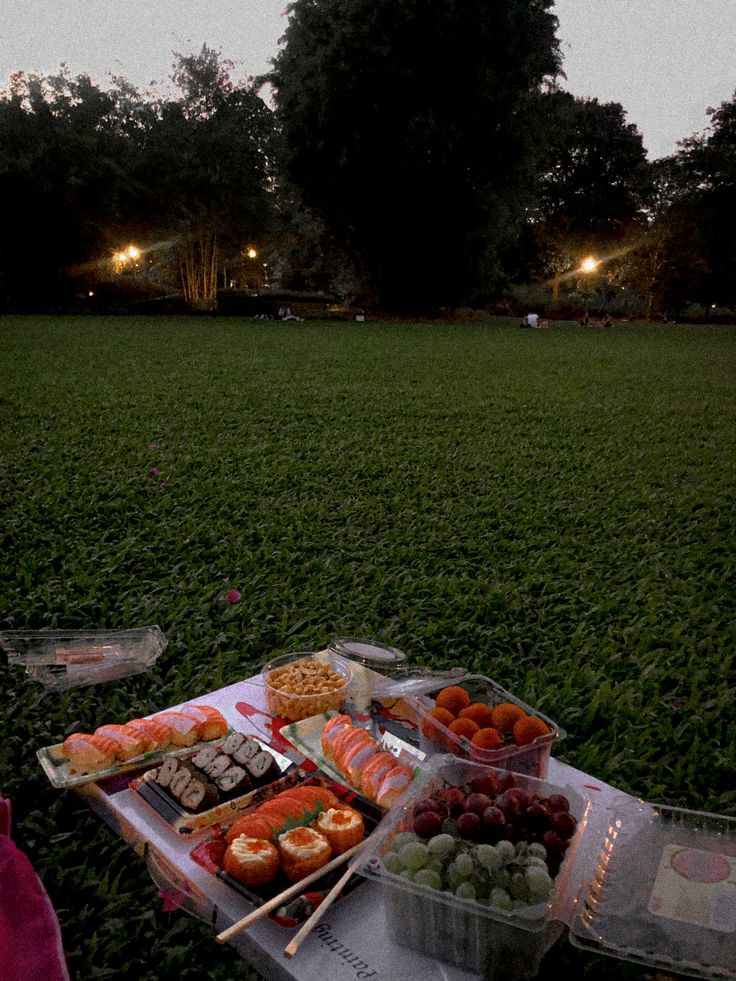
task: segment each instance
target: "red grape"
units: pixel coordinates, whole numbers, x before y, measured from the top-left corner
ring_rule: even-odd
[[[492,803],[491,799],[487,794],[472,793],[466,798],[464,808],[466,812],[470,811],[479,815],[482,815],[486,808],[490,807]]]
[[[500,784],[498,776],[495,773],[491,772],[486,775],[477,777],[471,781],[472,791],[477,794],[484,794],[493,797],[500,791]]]
[[[547,801],[550,811],[554,813],[560,811],[569,812],[569,801],[564,795],[558,794],[548,796]]]
[[[567,811],[559,811],[551,815],[550,822],[551,828],[559,834],[564,839],[568,839],[572,837],[575,831],[577,824],[575,817]]]
[[[457,830],[461,837],[471,839],[477,839],[480,835],[482,825],[480,816],[473,812],[467,811],[458,816],[456,824]]]
[[[414,817],[413,826],[414,833],[423,838],[429,838],[441,833],[443,822],[442,816],[435,811],[426,810],[422,812]]]

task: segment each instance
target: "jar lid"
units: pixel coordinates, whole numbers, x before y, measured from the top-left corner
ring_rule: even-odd
[[[378,665],[394,665],[404,662],[407,656],[404,652],[396,648],[367,639],[357,638],[336,638],[331,641],[329,648],[333,653],[352,661],[357,662],[369,667],[374,667]]]

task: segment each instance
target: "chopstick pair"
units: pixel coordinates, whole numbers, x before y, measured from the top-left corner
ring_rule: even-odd
[[[339,867],[355,855],[365,844],[366,839],[333,859],[326,865],[295,883],[217,935],[216,940],[221,943],[226,942],[268,914],[287,900],[303,892],[304,888],[334,869]],[[349,869],[325,898],[292,941],[288,948],[298,939],[301,943],[302,933],[310,932],[304,928],[310,924],[309,929],[316,923],[319,917],[315,918],[315,914],[320,914],[329,898],[329,905],[336,897],[340,887],[344,884],[353,872],[352,862]],[[290,958],[296,950],[287,954]]]
[[[317,924],[338,896],[362,860],[362,854],[358,854],[350,863],[346,871],[320,903],[309,918],[302,926],[283,951],[288,959],[294,956],[302,942]],[[356,846],[353,852],[362,852],[366,842],[364,841]]]

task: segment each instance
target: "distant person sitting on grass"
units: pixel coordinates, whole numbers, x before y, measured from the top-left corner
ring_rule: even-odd
[[[534,313],[529,313],[522,321],[520,327],[528,327],[537,328],[539,325],[539,318],[538,314]]]
[[[589,315],[586,310],[586,312],[583,318],[580,322],[580,326],[581,326],[585,327],[590,326],[590,320]]]
[[[280,308],[278,312],[278,315],[281,320],[299,320],[303,319],[293,315],[289,307],[285,306]]]
[[[601,321],[601,327],[611,327],[613,322],[611,317],[609,314],[605,314]]]

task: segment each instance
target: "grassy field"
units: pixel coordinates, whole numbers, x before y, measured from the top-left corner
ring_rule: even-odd
[[[152,712],[246,677],[277,652],[319,649],[334,635],[365,635],[402,647],[414,662],[439,667],[470,665],[557,720],[569,733],[556,755],[601,779],[645,799],[736,816],[735,696],[736,328],[622,325],[606,331],[556,323],[549,331],[521,331],[511,321],[470,325],[247,322],[222,318],[0,318],[2,507],[0,628],[161,626],[170,644],[150,675],[58,695],[46,694],[17,668],[1,670],[6,702],[0,725],[0,789],[14,800],[17,842],[34,861],[57,907],[73,978],[227,979],[252,976],[234,951],[214,945],[211,932],[181,913],[165,913],[142,863],[73,795],[54,791],[40,771],[34,752],[73,731]],[[619,962],[580,954],[563,942],[544,961],[542,976],[639,977]],[[238,605],[225,600],[231,587],[243,593]]]

